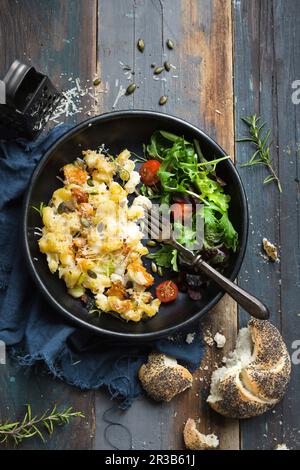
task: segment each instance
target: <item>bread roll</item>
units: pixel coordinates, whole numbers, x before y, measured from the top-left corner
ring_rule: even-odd
[[[189,371],[181,365],[177,364],[176,360],[160,353],[151,353],[148,359],[148,363],[141,366],[138,375],[143,387],[152,398],[157,401],[169,401],[178,394],[191,387],[192,386],[193,378]]]
[[[282,337],[277,329],[267,321],[251,319],[246,328],[241,329],[238,336],[236,349],[228,358],[224,359],[225,366],[216,370],[212,376],[210,395],[207,401],[212,408],[223,416],[242,419],[259,415],[274,407],[282,398],[287,388],[290,379],[291,365],[290,357]]]

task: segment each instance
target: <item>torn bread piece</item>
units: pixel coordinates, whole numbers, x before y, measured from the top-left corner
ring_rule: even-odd
[[[218,332],[217,332],[214,337],[214,340],[218,349],[222,349],[225,346],[226,342],[226,337]]]
[[[224,366],[213,372],[212,376],[210,394],[207,401],[212,408],[223,416],[240,419],[253,417],[261,414],[274,407],[282,398],[287,388],[290,379],[291,365],[290,357],[282,337],[277,329],[270,322],[251,319],[247,327],[240,330],[237,340],[236,349],[224,361]]]
[[[184,440],[186,448],[192,450],[209,450],[216,449],[219,445],[219,439],[215,434],[205,435],[199,432],[197,429],[195,420],[191,419],[188,419],[185,425],[183,433]]]
[[[170,401],[176,396],[192,386],[193,378],[190,372],[184,367],[178,364],[176,360],[170,357],[160,353],[151,353],[148,358],[148,362],[140,367],[138,375],[142,385],[146,392],[156,401]]]
[[[263,248],[269,259],[274,262],[279,262],[279,258],[278,251],[277,247],[273,244],[266,238],[263,238]]]

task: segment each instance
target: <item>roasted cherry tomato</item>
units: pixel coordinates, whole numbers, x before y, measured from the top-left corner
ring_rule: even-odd
[[[172,205],[172,210],[174,221],[183,222],[183,220],[189,220],[192,215],[193,211],[192,205],[184,202],[177,202],[173,204]]]
[[[157,174],[158,171],[160,167],[160,162],[156,160],[149,160],[143,164],[140,169],[140,173],[141,179],[144,184],[148,186],[151,186],[156,184],[159,182],[159,178]]]
[[[173,281],[169,280],[163,282],[156,287],[156,295],[159,300],[164,303],[170,302],[176,300],[176,299],[178,295],[178,290],[177,286]]]

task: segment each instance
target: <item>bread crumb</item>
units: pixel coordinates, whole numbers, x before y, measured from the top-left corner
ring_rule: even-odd
[[[194,332],[195,333],[191,333],[187,334],[186,339],[185,341],[187,342],[185,343],[192,344],[195,338],[196,333]]]
[[[284,444],[278,444],[275,448],[275,450],[289,450],[287,446],[285,445],[287,444],[282,443]]]
[[[276,246],[270,242],[267,238],[263,238],[263,248],[269,259],[273,261],[274,262],[279,262],[278,250]]]
[[[214,340],[218,349],[222,349],[225,345],[226,341],[226,337],[218,332],[217,332],[214,337]]]
[[[210,347],[213,347],[214,346],[214,342],[211,331],[207,330],[204,335],[204,339],[205,343]]]

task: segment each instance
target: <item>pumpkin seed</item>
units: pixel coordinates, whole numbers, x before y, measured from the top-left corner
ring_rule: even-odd
[[[143,52],[145,48],[145,44],[143,39],[139,39],[137,43],[137,47],[139,51],[143,53]]]
[[[170,39],[168,39],[166,43],[168,48],[171,50],[174,48],[174,42]]]
[[[157,266],[153,261],[151,264],[151,269],[153,273],[157,273],[157,269],[158,270]]]
[[[157,67],[155,67],[154,72],[154,74],[158,75],[159,74],[163,72],[164,68],[165,67],[159,66]]]
[[[104,224],[101,222],[99,222],[97,226],[97,232],[101,234],[103,232],[104,228]]]
[[[136,89],[136,85],[137,84],[133,83],[129,85],[126,90],[126,95],[130,95],[130,94],[134,93],[134,92]]]
[[[159,103],[161,106],[166,104],[168,100],[167,96],[161,96],[159,100]]]
[[[162,277],[164,273],[163,274],[163,270],[162,267],[159,266],[157,270],[157,274],[158,273],[160,277]]]
[[[171,68],[171,66],[169,62],[167,60],[166,62],[165,60],[164,65],[165,70],[169,72]]]
[[[96,87],[100,85],[101,83],[101,79],[99,78],[97,78],[93,81],[93,85]]]
[[[156,242],[153,240],[148,240],[146,244],[148,244],[146,245],[152,247],[156,246]]]
[[[75,210],[75,205],[73,201],[66,201],[61,203],[60,203],[57,209],[58,214],[68,213],[76,211]]]
[[[87,180],[87,182],[88,186],[93,187],[94,185],[94,183],[92,179],[91,178]]]
[[[151,196],[155,195],[154,194],[150,187],[146,187],[147,193],[147,195],[151,197]]]
[[[98,278],[97,277],[97,274],[93,271],[91,270],[87,270],[87,272],[88,276],[94,279]]]

